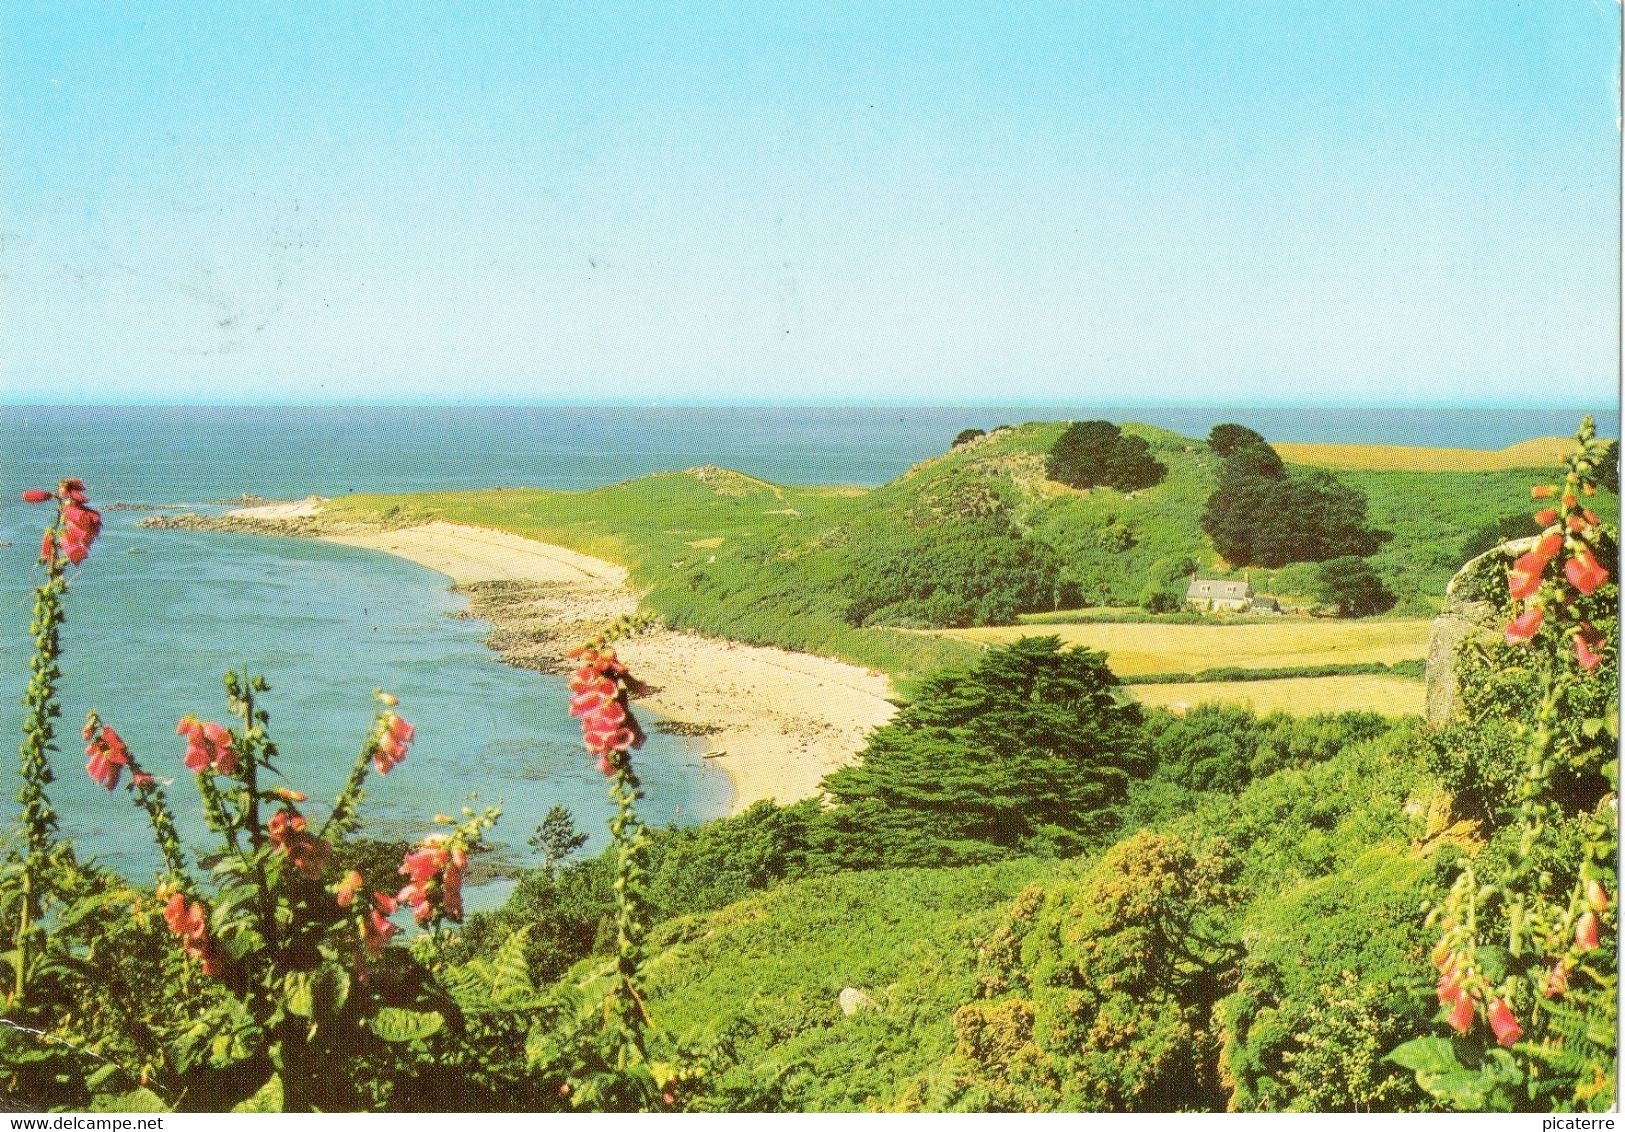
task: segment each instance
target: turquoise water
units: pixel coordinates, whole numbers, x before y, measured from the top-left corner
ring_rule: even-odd
[[[173,724],[184,713],[222,720],[221,673],[247,662],[274,685],[267,703],[290,783],[321,799],[337,788],[369,722],[374,686],[396,692],[420,736],[406,764],[372,785],[365,814],[381,837],[426,832],[430,817],[472,799],[507,809],[497,836],[518,859],[535,859],[524,843],[549,806],[562,801],[600,845],[609,803],[567,716],[561,680],[505,667],[482,645],[485,624],[447,616],[464,605],[440,575],[384,555],[307,541],[135,529],[139,513],[106,509],[114,501],[201,506],[248,491],[270,496],[512,485],[581,488],[702,463],[720,463],[778,482],[881,483],[945,447],[958,429],[1034,419],[1131,418],[1201,436],[1217,421],[1236,419],[1279,441],[1352,441],[1496,448],[1530,436],[1572,432],[1581,411],[1355,409],[1334,411],[1175,408],[729,409],[214,409],[0,407],[0,542],[0,676],[0,736],[20,736],[20,696],[27,679],[27,624],[43,510],[18,503],[18,492],[78,474],[106,515],[107,530],[72,587],[65,635],[63,749],[53,794],[66,831],[88,853],[135,876],[150,872],[155,860],[138,812],[123,791],[109,797],[84,776],[76,730],[86,708],[97,708],[155,772],[180,776],[173,795],[187,830],[200,829]],[[697,821],[725,812],[732,794],[725,775],[686,741],[654,734],[641,757],[650,821]],[[0,754],[0,792],[15,793],[15,760]],[[1597,406],[1601,431],[1618,436],[1616,406]]]
[[[495,836],[512,857],[535,859],[525,842],[551,804],[562,801],[599,846],[609,811],[604,781],[583,750],[560,679],[504,666],[482,643],[485,623],[448,617],[466,604],[440,575],[382,554],[303,540],[135,529],[133,513],[109,513],[106,531],[70,588],[64,635],[62,740],[52,797],[78,849],[133,877],[147,876],[157,864],[141,814],[123,788],[110,796],[86,777],[76,731],[87,709],[94,708],[119,730],[143,765],[178,782],[170,792],[185,833],[205,836],[174,724],[182,714],[225,720],[221,673],[247,662],[273,684],[266,702],[287,782],[318,802],[337,792],[371,719],[374,686],[394,691],[419,733],[408,759],[385,778],[371,778],[364,813],[370,833],[410,838],[432,830],[431,816],[464,805],[502,804],[505,813]],[[724,773],[699,757],[695,742],[653,733],[640,756],[647,821],[702,820],[725,813],[733,793]],[[20,736],[20,695],[27,675],[26,636],[42,508],[6,507],[0,536],[14,544],[4,550],[4,703],[0,705],[0,734]],[[8,800],[15,792],[15,759],[0,759],[0,786]],[[500,897],[503,885],[470,897],[476,907]]]

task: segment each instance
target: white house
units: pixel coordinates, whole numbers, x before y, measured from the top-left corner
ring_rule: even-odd
[[[1197,609],[1208,612],[1244,612],[1253,605],[1256,594],[1248,578],[1240,581],[1229,580],[1201,579],[1193,574],[1188,588],[1186,602]]]

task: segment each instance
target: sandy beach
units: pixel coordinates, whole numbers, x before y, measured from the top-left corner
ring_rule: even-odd
[[[622,640],[616,647],[635,675],[650,687],[637,703],[704,738],[734,785],[733,813],[767,797],[786,803],[814,795],[824,774],[855,759],[869,732],[895,714],[889,677],[831,659],[656,629]],[[493,625],[488,641],[510,664],[546,671],[563,671],[565,651],[616,618],[637,611],[637,599],[621,566],[559,547],[489,529],[437,521],[399,529],[315,534],[324,540],[394,554],[446,575],[471,599],[470,614]],[[320,519],[320,499],[236,509],[225,518],[271,534],[278,524]]]

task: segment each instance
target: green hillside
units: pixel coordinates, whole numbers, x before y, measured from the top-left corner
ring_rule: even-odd
[[[1347,981],[1376,1027],[1364,1039],[1380,1052],[1429,1029],[1418,970],[1429,939],[1415,908],[1445,888],[1461,842],[1440,824],[1449,796],[1411,757],[1416,735],[1404,727],[1311,764],[1263,777],[1238,795],[1174,790],[1166,782],[1141,784],[1137,798],[1147,826],[1106,851],[1068,861],[1017,859],[991,866],[842,873],[786,883],[715,912],[669,920],[656,929],[646,970],[650,1012],[661,1029],[683,1038],[738,1024],[736,1062],[715,1087],[735,1100],[779,1110],[1163,1108],[1173,1101],[1222,1109],[1234,1097],[1245,1108],[1420,1106],[1424,1100],[1399,1067],[1371,1065],[1349,1076],[1369,1047],[1344,1049],[1344,1077],[1326,1081],[1290,1068],[1304,1033],[1333,1032],[1318,1007]],[[1045,1017],[1077,1013],[1084,1028],[1098,1010],[1120,1010],[1127,1047],[1044,1030]],[[1189,986],[1144,951],[1158,947],[1199,952],[1213,968]],[[1163,884],[1152,904],[1113,906],[1111,893],[1131,875],[1135,888]],[[1152,1051],[1165,1041],[1190,1046],[1194,1060],[1160,1062]],[[1078,964],[1092,969],[1093,987],[1068,987],[1061,973]],[[867,996],[854,1013],[844,1014],[837,998],[845,987]]]
[[[1079,491],[1045,479],[1044,456],[1066,429],[1066,422],[1038,422],[1000,430],[963,444],[877,488],[777,485],[714,466],[656,475],[579,493],[524,489],[344,498],[328,506],[334,516],[399,524],[441,518],[509,530],[625,564],[650,607],[675,627],[834,656],[888,671],[906,681],[968,655],[964,644],[897,630],[1013,623],[1018,615],[1081,607],[1135,605],[1154,578],[1172,586],[1193,565],[1208,573],[1226,568],[1200,525],[1204,504],[1215,489],[1221,460],[1202,441],[1131,423],[1122,431],[1145,440],[1168,473],[1160,484],[1127,494],[1105,486]],[[1397,599],[1396,614],[1432,611],[1476,531],[1527,511],[1527,474],[1507,471],[1440,473],[1353,471],[1334,474],[1367,496],[1371,525],[1389,534],[1372,562]],[[1311,590],[1313,566],[1251,571],[1259,591],[1301,596]],[[1258,522],[1291,522],[1291,516],[1259,516]]]

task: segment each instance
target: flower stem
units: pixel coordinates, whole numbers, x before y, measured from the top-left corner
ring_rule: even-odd
[[[16,939],[16,973],[13,999],[21,1002],[26,992],[29,946],[41,915],[45,863],[51,848],[58,820],[47,795],[47,786],[55,779],[48,762],[54,739],[54,719],[60,715],[57,693],[60,647],[60,627],[64,620],[62,600],[67,585],[61,559],[55,548],[63,506],[59,499],[57,520],[46,532],[47,553],[41,553],[47,578],[36,590],[32,625],[34,644],[30,679],[24,699],[24,736],[20,749],[21,786],[17,795],[27,842],[22,871],[22,897]]]
[[[646,909],[643,858],[647,837],[635,807],[641,792],[628,756],[618,761],[609,794],[617,809],[609,827],[617,849],[615,882],[617,948],[615,985],[612,995],[615,1013],[620,1024],[621,1047],[618,1055],[622,1067],[642,1059],[644,1052],[643,1033],[650,1020],[637,986],[646,929]]]

